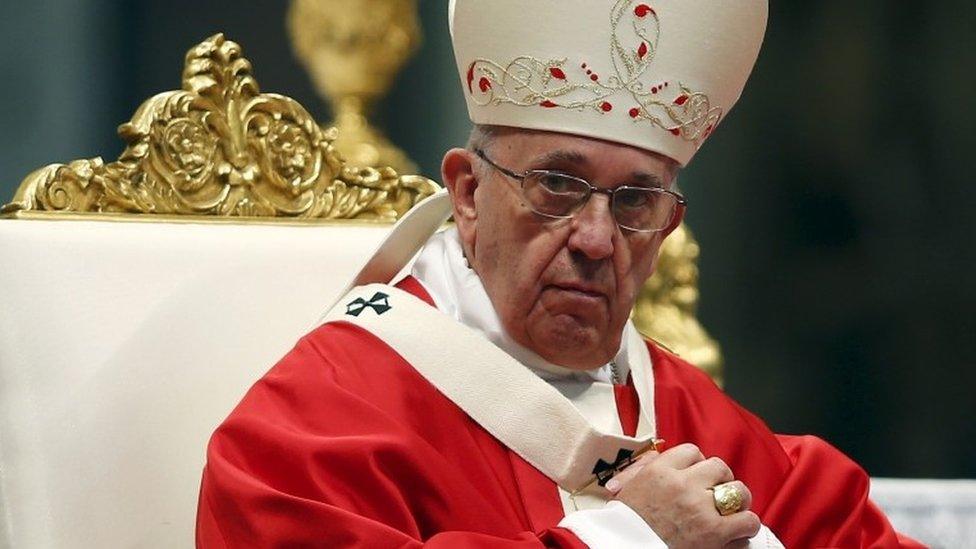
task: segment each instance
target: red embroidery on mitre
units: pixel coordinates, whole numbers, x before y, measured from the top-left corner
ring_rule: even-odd
[[[698,146],[708,137],[722,115],[722,107],[712,106],[708,95],[679,83],[676,97],[664,91],[670,86],[667,80],[657,82],[652,86],[642,81],[658,52],[658,41],[661,36],[661,21],[659,15],[650,5],[633,0],[617,0],[611,10],[611,27],[615,48],[611,48],[612,73],[604,82],[591,60],[579,60],[582,75],[577,79],[566,70],[567,58],[540,59],[527,54],[513,58],[505,65],[486,58],[477,59],[469,68],[467,76],[469,90],[477,106],[509,104],[522,107],[537,106],[550,109],[557,108],[580,112],[591,110],[604,115],[612,112],[617,99],[634,101],[639,105],[626,111],[635,122],[648,123]],[[480,82],[476,89],[473,83],[477,77]]]
[[[704,138],[705,138],[709,137],[714,130],[715,126],[715,124],[709,124],[705,131],[704,132]]]
[[[654,10],[649,6],[645,4],[640,4],[635,8],[634,12],[637,17],[642,18],[646,17],[649,14],[655,14]]]

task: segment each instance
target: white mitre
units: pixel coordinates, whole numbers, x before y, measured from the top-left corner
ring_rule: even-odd
[[[768,0],[451,0],[449,17],[455,53],[471,121],[477,124],[507,126],[582,135],[631,145],[667,156],[685,166],[738,100],[756,61],[765,31],[768,13]]]

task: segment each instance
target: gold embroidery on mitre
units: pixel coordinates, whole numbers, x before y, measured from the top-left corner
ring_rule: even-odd
[[[514,105],[521,107],[557,108],[581,111],[592,110],[604,115],[629,108],[626,113],[636,122],[647,122],[699,146],[712,132],[722,117],[722,107],[712,106],[707,95],[679,83],[672,88],[670,81],[662,81],[648,87],[642,78],[656,55],[661,31],[659,15],[652,7],[637,0],[618,0],[611,12],[611,26],[610,57],[613,73],[605,78],[588,62],[569,68],[567,58],[544,60],[529,56],[517,57],[506,65],[481,57],[470,64],[466,77],[468,91],[478,106]],[[620,95],[634,102],[626,105],[616,104]]]

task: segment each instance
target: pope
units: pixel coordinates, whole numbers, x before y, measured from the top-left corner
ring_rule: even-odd
[[[212,437],[200,495],[197,535],[198,547],[919,547],[896,532],[868,497],[869,477],[857,464],[818,438],[775,435],[758,419],[726,396],[701,371],[640,336],[628,319],[640,288],[654,270],[661,243],[682,221],[688,203],[676,189],[676,178],[737,102],[759,53],[768,14],[767,0],[704,3],[685,0],[456,0],[448,7],[458,69],[474,130],[467,146],[446,152],[441,175],[447,190],[412,209],[313,331],[255,385]],[[410,274],[392,285],[395,275],[412,260]],[[450,215],[454,228],[436,232]]]

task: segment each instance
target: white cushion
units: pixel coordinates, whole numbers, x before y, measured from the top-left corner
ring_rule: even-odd
[[[20,548],[91,547],[192,547],[199,484],[208,436],[243,396],[244,392],[308,331],[392,226],[355,223],[311,226],[14,220],[0,220],[0,451],[0,545]]]

